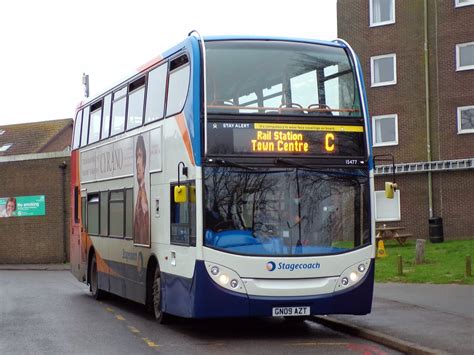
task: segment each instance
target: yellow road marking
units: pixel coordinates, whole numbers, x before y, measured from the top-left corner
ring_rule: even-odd
[[[146,342],[149,347],[158,347],[160,346],[149,339],[147,338],[143,338],[141,339]]]
[[[140,331],[136,328],[133,326],[128,326],[129,330],[134,333],[140,333]]]
[[[124,317],[120,315],[117,315],[115,316],[117,320],[124,321],[125,321],[125,318]]]
[[[106,309],[108,312],[112,312],[113,314],[114,310],[112,308],[108,307],[106,307]]]

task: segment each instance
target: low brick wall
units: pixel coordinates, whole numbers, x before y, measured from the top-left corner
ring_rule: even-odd
[[[55,263],[61,263],[69,260],[69,236],[70,200],[69,195],[70,175],[70,156],[59,156],[53,153],[36,155],[43,158],[39,159],[35,157],[29,160],[0,161],[0,197],[45,195],[46,216],[22,217],[0,218],[0,264]],[[64,162],[67,166],[64,170],[60,167]]]

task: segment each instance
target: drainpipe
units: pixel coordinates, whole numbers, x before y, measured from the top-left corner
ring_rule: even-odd
[[[428,164],[432,161],[431,146],[430,121],[430,105],[429,98],[430,100],[429,82],[430,84],[429,75],[429,63],[428,40],[428,0],[424,0],[424,59],[425,81],[425,96],[426,118],[427,160]],[[431,171],[428,171],[428,193],[429,213],[429,217],[432,218],[433,216],[433,196],[432,179],[432,175]]]
[[[66,173],[67,165],[66,161],[63,161],[59,166],[59,167],[62,171],[62,198],[63,220],[62,222],[63,226],[63,261],[65,264],[68,260],[67,255],[67,240],[68,236],[67,223],[67,213],[66,198],[67,194],[66,177]]]

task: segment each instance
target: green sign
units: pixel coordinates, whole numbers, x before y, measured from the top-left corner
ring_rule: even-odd
[[[29,196],[7,197],[0,197],[0,217],[18,217],[37,216],[41,216],[45,215],[45,195],[38,195],[36,196]]]

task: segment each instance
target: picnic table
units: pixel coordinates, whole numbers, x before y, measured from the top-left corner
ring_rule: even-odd
[[[385,225],[380,227],[376,227],[376,240],[377,244],[380,240],[396,240],[401,246],[405,246],[406,244],[406,240],[414,235],[410,234],[404,234],[398,233],[401,231],[405,229],[405,227],[385,226]]]

